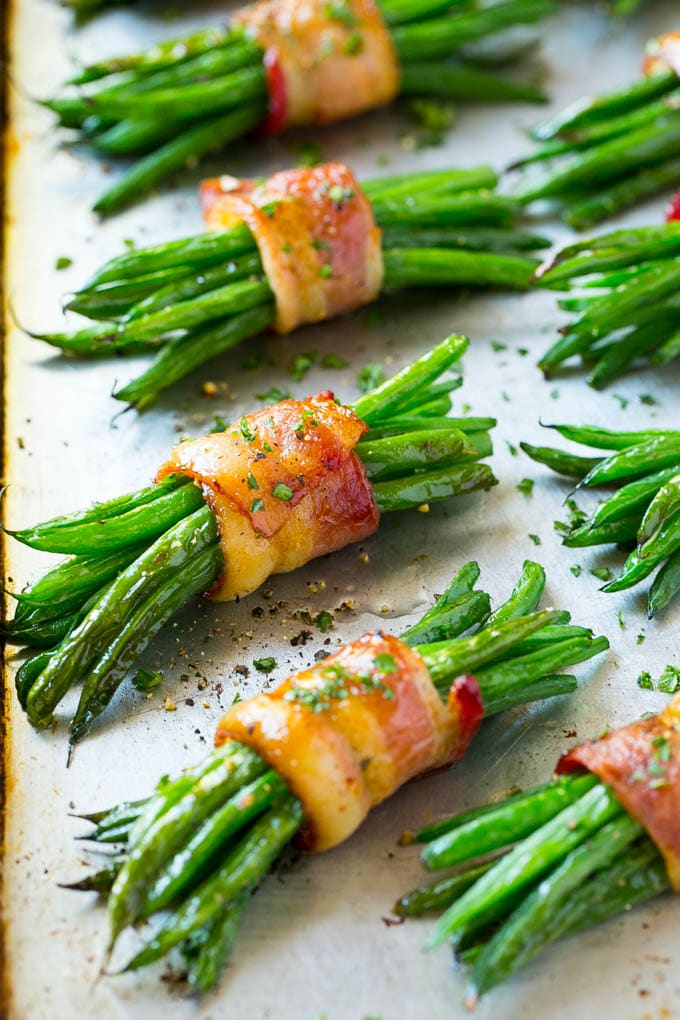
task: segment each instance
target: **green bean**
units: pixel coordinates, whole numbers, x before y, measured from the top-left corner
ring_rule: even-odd
[[[197,782],[144,832],[142,837],[131,845],[125,864],[116,881],[109,906],[109,915],[112,937],[116,937],[122,929],[144,914],[149,890],[153,887],[157,875],[174,857],[176,852],[209,815],[218,810],[241,790],[265,773],[267,767],[259,756],[240,744],[201,780]]]
[[[425,354],[377,387],[354,402],[353,407],[359,417],[372,427],[399,413],[399,408],[423,388],[433,382],[463,356],[469,344],[468,338],[454,334],[442,341]]]
[[[67,889],[76,891],[95,892],[101,895],[108,895],[113,885],[122,865],[122,858],[117,858],[95,873],[91,874],[80,880],[75,881],[71,883],[58,883],[59,888]]]
[[[537,701],[542,701],[559,696],[564,696],[575,693],[579,687],[574,676],[558,674],[549,674],[530,681],[524,679],[513,688],[506,689],[500,683],[494,693],[486,687],[482,692],[484,707],[485,717],[489,717],[502,712]],[[606,649],[604,643],[597,647],[593,644],[590,648],[590,656]]]
[[[168,921],[140,953],[127,964],[126,971],[139,969],[164,955],[212,918],[234,899],[258,885],[278,855],[299,828],[303,819],[302,806],[296,798],[288,797],[255,822],[246,835],[228,854],[221,866],[192,892],[190,897],[173,913]]]
[[[523,451],[536,462],[543,464],[558,474],[570,478],[583,479],[595,465],[599,462],[600,458],[581,457],[555,448],[534,446],[525,442],[520,442],[520,446]]]
[[[650,472],[678,465],[680,455],[677,438],[671,434],[665,434],[616,452],[600,461],[579,484],[585,486],[605,484],[623,479],[631,479]]]
[[[453,645],[447,642],[421,646],[420,652],[426,662],[431,676],[435,684],[450,682],[451,678],[467,673],[476,673],[480,667],[498,657],[517,642],[555,620],[556,614],[554,610],[544,610],[516,619],[511,619],[493,626],[488,625],[475,635],[456,641]]]
[[[523,565],[519,579],[507,601],[497,608],[490,616],[486,624],[487,628],[522,617],[535,610],[545,587],[545,571],[538,563],[526,560]]]
[[[469,888],[491,867],[491,863],[487,863],[452,876],[418,887],[399,899],[392,909],[398,917],[420,917],[449,906],[464,892]]]
[[[661,73],[642,78],[622,90],[594,99],[579,99],[559,114],[540,124],[535,125],[531,130],[532,138],[541,141],[549,140],[561,135],[569,135],[577,129],[606,121],[614,117],[628,112],[675,89],[677,85],[677,76],[668,70]]]
[[[165,389],[208,360],[230,349],[268,327],[274,321],[274,306],[267,304],[233,316],[222,323],[210,324],[169,343],[161,349],[148,369],[130,383],[114,393],[115,397],[141,410],[146,407]]]
[[[680,546],[677,551],[671,554],[666,563],[660,570],[651,586],[648,599],[648,615],[651,619],[655,614],[665,608],[680,590]]]
[[[158,590],[180,569],[187,552],[195,553],[216,542],[216,525],[211,512],[204,506],[166,531],[129,567],[118,576],[72,634],[56,651],[30,691],[27,703],[27,713],[32,724],[39,728],[49,725],[54,709],[72,684],[91,669],[100,656],[100,649],[109,645],[148,594]]]
[[[597,778],[589,774],[584,776],[570,777],[548,784],[517,800],[502,803],[429,842],[422,853],[422,862],[429,871],[451,867],[504,848],[515,842],[528,836],[579,798],[596,784]]]
[[[189,963],[187,977],[190,987],[199,993],[205,993],[214,987],[232,952],[241,918],[249,899],[247,894],[237,898],[231,903],[222,916],[218,916],[209,926],[205,937],[200,944],[200,950]]]
[[[676,441],[680,441],[680,431],[656,430],[649,430],[633,432],[607,430],[596,426],[577,426],[566,424],[554,424],[545,426],[554,429],[562,436],[575,442],[600,449],[619,451],[663,437],[675,437]]]
[[[386,275],[385,284],[386,289],[440,285],[492,286],[525,289],[529,287],[536,264],[523,256],[431,248],[413,248],[409,249],[386,249],[383,254]]]
[[[129,510],[96,520],[90,510],[86,520],[80,515],[55,519],[26,530],[12,533],[17,540],[34,549],[57,553],[77,553],[81,555],[117,552],[123,546],[136,542],[149,542],[205,504],[199,489],[192,483],[186,483],[168,492],[159,492],[155,499],[134,506]]]
[[[635,513],[645,514],[641,526],[641,530],[655,502],[654,497],[673,476],[675,468],[671,467],[626,484],[605,500],[598,505],[590,520],[592,526],[620,520]],[[639,532],[637,541],[641,541]]]
[[[189,557],[177,572],[156,588],[157,579],[152,594],[134,611],[98,661],[90,669],[83,685],[79,702],[71,724],[69,738],[69,756],[73,747],[86,735],[94,721],[108,705],[121,683],[154,636],[182,606],[187,600],[208,591],[223,570],[223,555],[219,545],[214,544]],[[27,711],[36,710],[29,697]],[[49,668],[41,676],[41,682]]]
[[[587,198],[570,202],[563,215],[564,220],[575,230],[586,230],[605,219],[615,215],[631,207],[646,198],[653,196],[677,183],[680,172],[680,159],[675,156],[657,165],[641,169],[628,178],[616,182]]]
[[[417,624],[402,634],[401,638],[412,646],[442,641],[457,636],[483,620],[490,613],[490,599],[486,592],[474,591],[461,596],[456,602],[439,609],[433,609]]]
[[[377,482],[373,487],[374,497],[381,513],[410,509],[428,505],[433,502],[449,498],[453,495],[461,495],[481,489],[487,490],[498,482],[488,465],[473,462],[467,464],[455,465],[424,472],[410,477]]]
[[[372,441],[362,441],[356,448],[356,452],[366,467],[369,479],[373,482],[410,475],[425,467],[447,464],[477,456],[477,450],[467,439],[466,434],[451,430],[432,433],[428,431],[412,432],[402,436],[385,438]]]
[[[680,113],[670,110],[665,116],[659,118],[654,124],[641,127],[622,136],[604,142],[599,146],[571,156],[566,165],[517,190],[514,197],[526,204],[540,199],[558,196],[583,189],[591,189],[598,184],[606,184],[610,181],[677,156],[680,145]]]
[[[471,981],[472,994],[475,999],[502,981],[534,956],[544,945],[543,923],[593,872],[610,863],[630,845],[643,831],[642,826],[629,816],[623,814],[596,831],[587,844],[575,847],[554,871],[542,880],[536,889],[530,893],[486,945],[476,962]]]
[[[366,438],[372,440],[407,432],[425,429],[436,430],[450,430],[455,429],[466,433],[468,437],[483,435],[485,431],[495,427],[497,420],[492,418],[432,418],[414,415],[394,417],[390,416],[387,420],[375,422],[370,425]],[[357,411],[360,417],[366,420],[364,415]]]
[[[402,95],[420,97],[427,96],[483,102],[504,101],[519,101],[537,103],[546,102],[547,96],[543,89],[530,83],[518,82],[463,63],[448,62],[443,65],[414,61],[410,61],[402,67],[400,89]]]
[[[235,833],[289,792],[286,782],[275,772],[270,770],[262,774],[246,785],[245,780],[241,780],[240,788],[223,806],[210,817],[204,812],[205,822],[198,828],[201,818],[192,807],[190,821],[197,830],[187,844],[179,849],[160,872],[147,892],[141,912],[142,916],[147,917],[171,904],[178,894],[184,891],[216,852],[220,851]],[[176,847],[181,843],[173,826],[172,836]],[[265,766],[260,761],[261,771]]]
[[[177,302],[184,302],[190,299],[197,298],[228,284],[248,278],[254,274],[263,272],[259,254],[249,254],[220,265],[186,275],[172,281],[166,286],[156,290],[131,307],[125,317],[126,322],[160,311]],[[247,305],[239,305],[239,310],[243,310]]]
[[[40,540],[43,536],[55,533],[59,535],[71,528],[79,529],[83,525],[95,524],[128,513],[166,496],[187,484],[186,478],[174,474],[161,482],[103,503],[95,503],[84,511],[54,518],[27,531],[7,532],[20,541],[24,541],[24,536],[29,538],[36,537]]]
[[[469,935],[502,916],[513,895],[521,891],[566,857],[568,853],[607,823],[622,813],[621,805],[609,788],[598,784],[524,840],[506,855],[451,907],[442,916],[426,944],[427,949],[435,948],[448,938],[455,944],[459,944],[464,935]]]
[[[199,159],[206,153],[224,146],[252,130],[262,121],[264,113],[263,103],[256,103],[195,124],[140,161],[98,199],[93,208],[102,216],[110,215],[152,189],[166,176],[185,167],[187,162]]]
[[[500,803],[493,802],[476,807],[439,820],[417,831],[405,830],[400,839],[400,845],[410,845],[414,843],[429,843],[441,836],[498,810],[500,805],[505,808],[513,804],[519,807],[521,803],[527,803],[535,796],[540,796],[555,785],[555,779],[548,782],[524,791],[519,791],[503,798]],[[573,777],[565,777],[556,781],[561,783],[570,782]]]
[[[659,536],[662,527],[673,514],[680,509],[680,473],[674,473],[674,467],[650,479],[650,491],[656,494],[647,508],[641,523],[637,538],[640,549],[640,555],[644,556],[644,547],[653,543]],[[680,471],[680,449],[678,455],[678,468]]]
[[[575,637],[568,640],[498,663],[492,663],[477,670],[475,675],[484,699],[492,699],[499,696],[505,697],[514,690],[523,690],[526,685],[538,681],[546,675],[553,675],[560,669],[589,659],[609,649],[609,643],[606,637],[591,638]]]
[[[661,315],[657,321],[633,330],[625,337],[614,340],[606,350],[595,352],[599,357],[592,372],[587,376],[587,382],[596,389],[603,389],[630,368],[637,359],[642,358],[659,347],[659,330],[661,326]]]
[[[223,231],[206,233],[142,249],[129,251],[108,261],[96,273],[84,287],[85,291],[107,284],[179,269],[182,273],[204,269],[238,257],[256,252],[256,245],[251,231],[243,224]]]
[[[619,543],[623,544],[635,540],[640,521],[640,514],[635,514],[616,521],[594,526],[587,523],[568,532],[563,540],[563,544],[570,548],[583,548],[602,544]]]

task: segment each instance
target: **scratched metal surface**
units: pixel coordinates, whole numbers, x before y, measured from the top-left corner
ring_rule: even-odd
[[[8,696],[8,802],[5,855],[6,969],[9,980],[8,1019],[107,1018],[329,1020],[459,1018],[463,979],[452,971],[447,953],[421,954],[426,925],[384,926],[391,902],[422,878],[416,852],[395,847],[401,828],[475,803],[513,784],[530,784],[546,776],[571,733],[582,738],[661,706],[659,696],[639,690],[634,680],[643,667],[657,672],[678,658],[678,608],[648,626],[638,595],[602,596],[587,568],[616,558],[562,550],[552,527],[566,490],[505,444],[541,438],[537,418],[588,421],[629,428],[678,423],[678,369],[640,375],[613,387],[629,404],[624,412],[612,393],[595,395],[577,378],[545,385],[533,364],[560,322],[551,297],[436,295],[422,307],[416,297],[381,303],[378,326],[356,316],[267,345],[276,367],[255,373],[243,371],[239,352],[195,374],[142,418],[130,414],[112,421],[118,408],[108,396],[114,382],[138,372],[139,361],[81,365],[58,360],[8,322],[7,379],[6,521],[10,528],[112,496],[146,481],[178,434],[197,435],[219,414],[232,419],[281,376],[292,356],[303,351],[343,352],[353,367],[330,374],[314,371],[293,390],[299,394],[330,384],[343,396],[352,396],[355,369],[369,360],[383,359],[394,369],[454,328],[473,338],[457,403],[499,418],[493,464],[501,483],[493,492],[431,511],[388,519],[366,547],[368,564],[354,547],[271,584],[270,601],[257,594],[236,606],[193,605],[151,647],[144,662],[163,671],[178,711],[164,712],[161,697],[121,696],[66,771],[64,729],[36,736]],[[230,968],[217,994],[198,1006],[159,981],[163,965],[132,978],[97,979],[106,937],[104,913],[91,897],[68,893],[55,884],[83,873],[82,848],[72,840],[84,827],[66,815],[70,808],[85,810],[145,794],[161,773],[177,770],[203,756],[222,707],[262,685],[260,675],[240,680],[233,667],[269,653],[279,660],[275,679],[309,660],[324,640],[317,635],[304,647],[289,644],[301,626],[289,613],[353,602],[355,611],[336,614],[331,646],[386,622],[399,631],[465,560],[477,558],[483,569],[482,581],[497,598],[507,593],[525,557],[538,557],[549,572],[548,599],[612,639],[607,661],[579,668],[581,691],[567,701],[507,715],[485,726],[466,760],[450,772],[415,782],[378,810],[347,844],[325,857],[298,860],[267,883],[248,911]],[[19,319],[32,329],[58,326],[60,297],[130,238],[141,244],[200,230],[193,179],[102,226],[87,210],[108,172],[87,154],[60,147],[49,116],[27,98],[49,92],[68,71],[71,54],[89,58],[122,51],[215,16],[214,9],[167,21],[151,6],[110,14],[77,33],[53,0],[16,0],[10,26],[12,49],[7,271],[7,295]],[[633,1020],[680,1016],[679,907],[668,898],[557,947],[478,1007],[479,1019],[602,1017]],[[365,176],[391,170],[489,161],[499,167],[525,147],[517,127],[537,117],[534,109],[463,108],[446,147],[413,155],[399,145],[405,124],[395,114],[376,114],[323,135],[325,154],[347,159]],[[555,110],[587,89],[604,89],[631,78],[643,39],[672,25],[673,2],[661,3],[626,27],[614,28],[591,11],[569,9],[555,22],[546,47]],[[295,158],[285,143],[217,159],[203,169],[251,172],[288,164]],[[7,585],[13,589],[38,575],[44,558],[7,543]],[[207,400],[200,389],[206,379],[227,385],[217,400]],[[628,218],[636,223],[659,218],[659,202]],[[524,475],[537,479],[532,499],[515,490]],[[74,259],[67,272],[53,271],[58,256]],[[643,392],[655,395],[653,407],[639,402]],[[585,568],[578,579],[568,569],[576,562]],[[264,605],[264,620],[251,614]]]

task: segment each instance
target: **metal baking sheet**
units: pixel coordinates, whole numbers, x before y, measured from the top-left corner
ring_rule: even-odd
[[[422,878],[416,851],[395,846],[401,828],[481,801],[497,791],[542,780],[566,744],[660,707],[663,699],[636,686],[637,674],[678,661],[678,607],[648,625],[639,594],[605,596],[587,568],[613,558],[561,549],[553,527],[566,489],[506,445],[540,438],[538,419],[589,421],[627,429],[678,424],[678,367],[624,379],[604,395],[591,392],[578,376],[546,385],[534,365],[561,320],[550,295],[416,295],[379,304],[378,317],[359,315],[274,342],[257,341],[276,363],[255,373],[243,370],[241,353],[204,367],[142,417],[124,414],[108,396],[114,383],[139,371],[139,361],[79,364],[59,359],[24,336],[8,311],[29,328],[57,327],[61,297],[129,239],[140,244],[200,231],[194,178],[103,225],[94,220],[88,205],[114,171],[81,151],[61,147],[49,115],[29,100],[51,92],[69,71],[71,56],[87,60],[132,48],[217,17],[217,6],[166,12],[151,4],[116,10],[78,31],[53,0],[14,0],[7,14],[11,66],[6,203],[5,522],[11,528],[113,496],[146,481],[178,435],[199,435],[217,415],[233,419],[280,377],[293,356],[304,351],[343,352],[352,367],[330,373],[313,370],[294,390],[298,395],[328,384],[351,398],[358,366],[379,359],[392,371],[453,329],[473,338],[456,404],[499,417],[493,464],[501,484],[488,494],[386,520],[375,538],[271,583],[270,599],[259,593],[235,606],[192,605],[151,647],[144,662],[166,673],[166,688],[151,699],[122,695],[66,771],[64,727],[39,735],[31,731],[12,696],[13,655],[6,672],[3,1016],[10,1020],[66,1018],[240,1020],[448,1020],[462,1016],[463,980],[444,951],[427,955],[421,951],[428,923],[386,924],[391,903]],[[72,840],[84,827],[67,815],[144,794],[162,773],[177,771],[205,754],[222,707],[263,685],[259,674],[241,678],[234,668],[268,653],[277,656],[276,679],[309,660],[326,639],[317,634],[304,646],[290,642],[302,629],[293,612],[353,606],[336,614],[331,646],[382,624],[403,628],[465,560],[479,559],[484,584],[498,599],[508,592],[526,556],[539,558],[549,572],[547,599],[612,639],[609,658],[579,669],[580,693],[562,702],[508,714],[486,725],[466,759],[452,770],[411,784],[378,810],[348,843],[324,857],[294,859],[252,900],[231,965],[215,995],[198,1004],[175,991],[164,964],[133,977],[98,978],[106,936],[105,914],[92,897],[61,891],[56,883],[84,873],[82,846]],[[558,946],[480,1005],[478,1018],[669,1020],[680,1015],[679,906],[668,897]],[[500,167],[527,147],[519,129],[543,113],[528,107],[461,107],[456,128],[444,146],[414,154],[404,143],[405,121],[394,112],[372,115],[323,134],[324,154],[348,160],[361,175],[486,162]],[[586,6],[566,8],[545,33],[554,110],[585,92],[626,83],[637,70],[644,39],[674,25],[677,3],[656,2],[629,24],[614,26]],[[202,171],[252,173],[289,164],[296,158],[287,142],[212,159]],[[9,541],[5,550],[5,585],[14,589],[39,575],[46,559]],[[628,222],[657,221],[663,206],[656,202],[628,217]],[[531,499],[515,489],[524,476],[537,479]],[[218,383],[217,399],[202,394],[205,381]],[[73,259],[71,269],[54,272],[60,255]],[[559,239],[566,231],[551,222],[541,226]],[[163,695],[172,697],[177,711],[164,710]],[[585,568],[578,579],[568,569],[576,562]]]

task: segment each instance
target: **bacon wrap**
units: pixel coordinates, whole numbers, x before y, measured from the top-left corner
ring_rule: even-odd
[[[302,168],[275,174],[264,183],[225,177],[204,181],[201,186],[201,197],[206,225],[211,230],[225,230],[242,221],[248,226],[258,246],[266,276],[276,300],[275,330],[285,334],[302,324],[319,322],[376,300],[381,291],[384,275],[380,230],[376,225],[371,205],[350,169],[341,163],[329,163],[313,168]]]
[[[305,809],[305,825],[300,838],[305,848],[318,852],[333,848],[351,835],[375,806],[416,775],[451,763],[463,755],[481,723],[483,707],[478,684],[472,677],[461,677],[453,684],[446,706],[439,696],[423,659],[400,639],[379,633],[369,634],[339,650],[320,663],[285,680],[277,689],[233,705],[220,721],[216,735],[217,747],[232,739],[254,748],[286,781]]]
[[[198,483],[218,523],[225,569],[209,595],[218,602],[250,594],[273,574],[291,571],[318,557],[365,538],[377,531],[380,516],[363,464],[353,449],[368,427],[349,408],[336,403],[330,390],[302,401],[286,400],[246,416],[221,432],[177,445],[156,476],[156,482],[173,473],[182,473]]]
[[[670,70],[680,77],[680,31],[665,34],[650,42],[647,47],[647,51],[643,63],[643,73],[648,76]]]
[[[324,0],[262,0],[234,16],[233,23],[244,28],[247,35],[257,41],[264,51],[264,59],[270,102],[270,116],[264,127],[268,133],[275,133],[290,125],[327,124],[390,103],[399,93],[400,77],[398,58],[389,32],[373,0],[341,0],[336,5]]]
[[[558,764],[558,772],[566,772],[582,766],[593,772],[605,783],[610,785],[628,813],[644,827],[664,858],[672,886],[676,892],[680,892],[680,695],[676,695],[663,712],[609,733],[596,742],[586,742],[564,755]]]

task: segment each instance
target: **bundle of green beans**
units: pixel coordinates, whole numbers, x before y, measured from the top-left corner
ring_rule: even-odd
[[[223,562],[216,522],[198,487],[183,476],[172,476],[163,482],[85,510],[9,534],[31,548],[70,556],[15,598],[18,603],[14,619],[3,626],[3,637],[13,643],[43,650],[25,662],[17,673],[16,690],[31,724],[40,730],[51,724],[56,708],[71,688],[82,683],[81,697],[70,727],[70,746],[81,740],[109,702],[155,634],[188,600],[208,590],[222,572]],[[452,404],[448,394],[460,384],[460,378],[437,380],[463,355],[468,340],[454,335],[351,406],[370,428],[355,450],[365,465],[380,513],[409,509],[497,484],[489,465],[479,462],[493,452],[489,431],[495,424],[494,418],[446,418]]]
[[[170,782],[162,781],[150,798],[85,816],[97,826],[91,838],[101,844],[122,844],[123,850],[96,874],[73,884],[72,888],[99,892],[108,897],[112,945],[122,930],[163,910],[170,912],[162,926],[123,969],[129,972],[151,963],[178,947],[185,958],[190,986],[200,993],[214,986],[233,946],[237,928],[251,892],[257,887],[303,822],[302,806],[279,776],[254,751],[234,742],[211,753],[202,764]],[[444,701],[456,677],[473,671],[479,682],[486,716],[539,699],[569,693],[577,687],[574,678],[557,672],[606,650],[607,640],[569,623],[569,613],[551,610],[536,611],[546,579],[542,567],[528,561],[509,599],[492,612],[488,593],[474,588],[481,571],[473,561],[462,568],[432,609],[401,637],[421,654]]]
[[[513,169],[548,163],[548,167],[525,173],[523,182],[515,191],[516,197],[525,204],[548,199],[561,207],[564,220],[576,230],[586,229],[658,193],[677,186],[680,175],[680,83],[672,70],[661,70],[650,74],[624,89],[591,99],[584,98],[530,130],[531,137],[542,147],[514,165]]]
[[[155,46],[144,52],[88,65],[66,84],[72,88],[61,97],[47,100],[43,103],[58,116],[61,126],[75,130],[96,152],[106,157],[142,157],[100,197],[93,208],[102,215],[109,215],[152,189],[171,173],[200,160],[206,153],[227,147],[262,125],[267,113],[268,100],[262,48],[229,22],[222,26],[202,30]],[[497,77],[482,67],[460,57],[465,46],[516,25],[536,22],[555,11],[555,0],[502,0],[491,5],[474,0],[382,0],[380,7],[390,31],[400,62],[402,96],[540,102],[546,97],[538,87]],[[327,4],[327,17],[340,20],[346,26],[353,16],[346,2]]]
[[[596,457],[579,455],[550,447],[538,447],[522,442],[522,449],[533,459],[565,477],[578,480],[578,489],[611,485],[616,491],[600,502],[591,516],[578,512],[572,514],[572,522],[564,527],[564,545],[577,548],[614,544],[632,547],[619,577],[606,583],[601,590],[615,592],[633,587],[659,568],[648,595],[648,611],[650,618],[665,607],[680,590],[680,430],[651,430],[636,432],[615,432],[593,426],[551,425],[560,435],[569,440],[608,453]]]
[[[87,357],[125,353],[156,352],[149,369],[113,395],[139,409],[149,405],[159,393],[203,363],[270,327],[274,320],[274,301],[252,233],[245,225],[133,251],[109,261],[65,306],[99,323],[74,333],[31,334],[70,354]],[[522,289],[528,286],[537,262],[526,253],[549,244],[546,240],[518,229],[519,205],[495,192],[497,177],[489,167],[393,176],[363,184],[383,233],[384,289],[436,286],[498,286]]]
[[[483,806],[437,822],[415,833],[408,831],[402,841],[423,843],[422,862],[428,870],[456,868],[453,873],[411,891],[393,907],[398,916],[407,917],[441,914],[426,946],[433,949],[448,940],[458,961],[470,970],[465,1005],[473,1009],[479,998],[529,962],[545,947],[562,937],[590,927],[662,893],[670,886],[664,861],[640,824],[626,812],[611,788],[589,773],[575,773],[509,797],[499,804]]]
[[[643,363],[666,365],[680,355],[680,222],[670,222],[663,225],[622,230],[567,246],[537,271],[536,280],[542,286],[576,293],[558,301],[559,308],[576,314],[574,320],[561,330],[562,336],[543,356],[539,364],[548,378],[569,358],[580,357],[589,370],[588,383],[601,390],[630,368]]]

